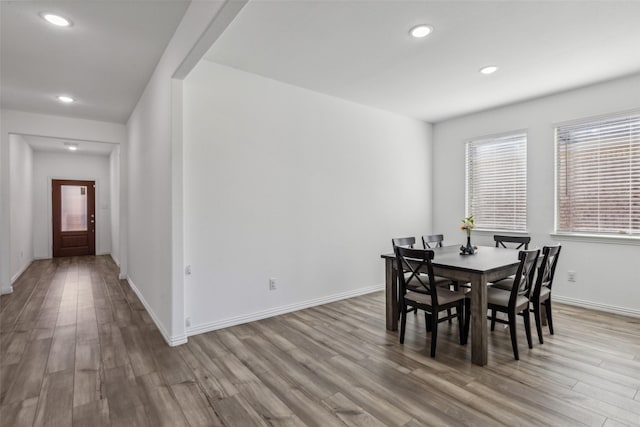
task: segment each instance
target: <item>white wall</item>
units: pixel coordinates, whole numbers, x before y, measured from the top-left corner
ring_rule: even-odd
[[[120,265],[120,147],[116,146],[111,153],[109,157],[109,172],[110,182],[109,186],[110,192],[110,208],[109,212],[110,218],[110,227],[111,251],[111,255],[117,265]]]
[[[61,153],[41,151],[34,151],[34,199],[35,213],[33,226],[34,234],[34,255],[36,259],[52,258],[52,232],[51,179],[91,180],[96,182],[96,255],[102,255],[111,253],[110,179],[109,172],[109,157],[96,155],[85,155],[78,153]]]
[[[634,244],[606,243],[569,239],[559,240],[549,235],[554,232],[554,124],[561,122],[624,111],[640,107],[640,75],[605,83],[438,123],[434,127],[434,229],[449,235],[458,235],[460,242],[464,236],[457,229],[465,212],[464,142],[476,137],[526,128],[528,135],[528,199],[528,230],[535,244],[541,246],[548,243],[560,243],[563,247],[557,270],[554,294],[559,300],[640,315],[640,240]],[[474,233],[474,242],[492,244],[492,233]],[[577,271],[577,283],[568,283],[567,270]]]
[[[120,124],[24,112],[2,109],[0,113],[0,292],[10,292],[11,268],[11,258],[15,252],[10,241],[11,222],[10,217],[11,206],[9,185],[10,179],[10,134],[17,134],[43,136],[90,141],[97,141],[121,144],[126,143],[126,129],[124,125]]]
[[[431,126],[425,123],[306,90],[204,61],[184,80],[184,178],[185,262],[193,267],[186,283],[186,313],[193,325],[187,332],[192,334],[383,288],[384,270],[380,254],[391,250],[391,237],[431,232]],[[278,278],[277,291],[268,291],[270,277]]]
[[[222,2],[208,1],[191,3],[158,64],[145,90],[127,123],[128,147],[121,167],[126,184],[122,186],[127,213],[120,225],[121,234],[127,236],[124,260],[129,281],[166,340],[171,346],[186,342],[184,310],[184,294],[182,254],[182,187],[180,114],[181,110],[181,82],[172,80],[178,70],[180,75],[188,71],[189,66],[183,65],[203,53],[213,40],[221,33],[244,3],[240,1],[233,1],[226,5]]]
[[[21,135],[10,135],[10,171],[11,245],[12,249],[11,256],[11,282],[12,284],[33,260],[33,235],[32,228],[34,211],[33,178],[33,151]]]

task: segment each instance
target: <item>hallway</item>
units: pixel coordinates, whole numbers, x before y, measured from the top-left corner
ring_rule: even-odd
[[[2,359],[0,371],[2,385],[0,393],[2,425],[9,425],[42,425],[70,425],[73,416],[73,425],[131,425],[134,418],[148,421],[140,424],[161,425],[162,410],[176,408],[161,401],[160,412],[148,414],[159,417],[153,421],[127,393],[130,386],[142,391],[151,401],[154,396],[166,398],[170,395],[157,373],[154,365],[168,348],[141,304],[126,283],[117,280],[117,268],[108,256],[95,257],[79,257],[37,261],[19,278],[12,296],[2,296],[0,319]]]

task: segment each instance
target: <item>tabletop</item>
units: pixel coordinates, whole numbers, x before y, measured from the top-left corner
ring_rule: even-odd
[[[434,258],[431,265],[443,268],[447,268],[477,273],[489,273],[495,270],[503,268],[508,265],[517,265],[519,262],[518,258],[519,250],[513,249],[497,248],[489,246],[480,246],[475,254],[471,255],[461,255],[459,246],[447,246],[440,248],[434,248]],[[387,259],[396,257],[393,253],[382,254],[381,257]]]

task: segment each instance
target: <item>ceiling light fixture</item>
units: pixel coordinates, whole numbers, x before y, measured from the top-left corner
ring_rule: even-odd
[[[71,26],[71,21],[61,16],[55,14],[42,12],[40,15],[41,17],[48,22],[53,25],[63,27],[67,27]]]
[[[76,151],[78,148],[78,144],[76,143],[71,143],[65,142],[64,144],[67,149],[71,151]]]
[[[65,95],[61,95],[57,96],[57,98],[60,102],[65,103],[71,103],[75,102],[75,99],[69,96]]]
[[[487,75],[495,73],[498,69],[498,67],[493,65],[488,66],[483,67],[478,71],[481,73]]]
[[[433,32],[433,28],[430,26],[425,24],[421,24],[414,27],[409,31],[410,35],[415,38],[423,38],[427,36]]]

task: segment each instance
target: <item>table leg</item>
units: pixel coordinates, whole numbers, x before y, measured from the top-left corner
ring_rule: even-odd
[[[487,314],[487,283],[485,275],[481,275],[472,277],[471,284],[471,351],[472,364],[483,366],[487,364],[488,352],[488,333],[486,316]]]
[[[386,330],[395,331],[398,329],[398,296],[397,273],[393,267],[395,259],[386,258],[385,261],[385,281],[386,303]]]

